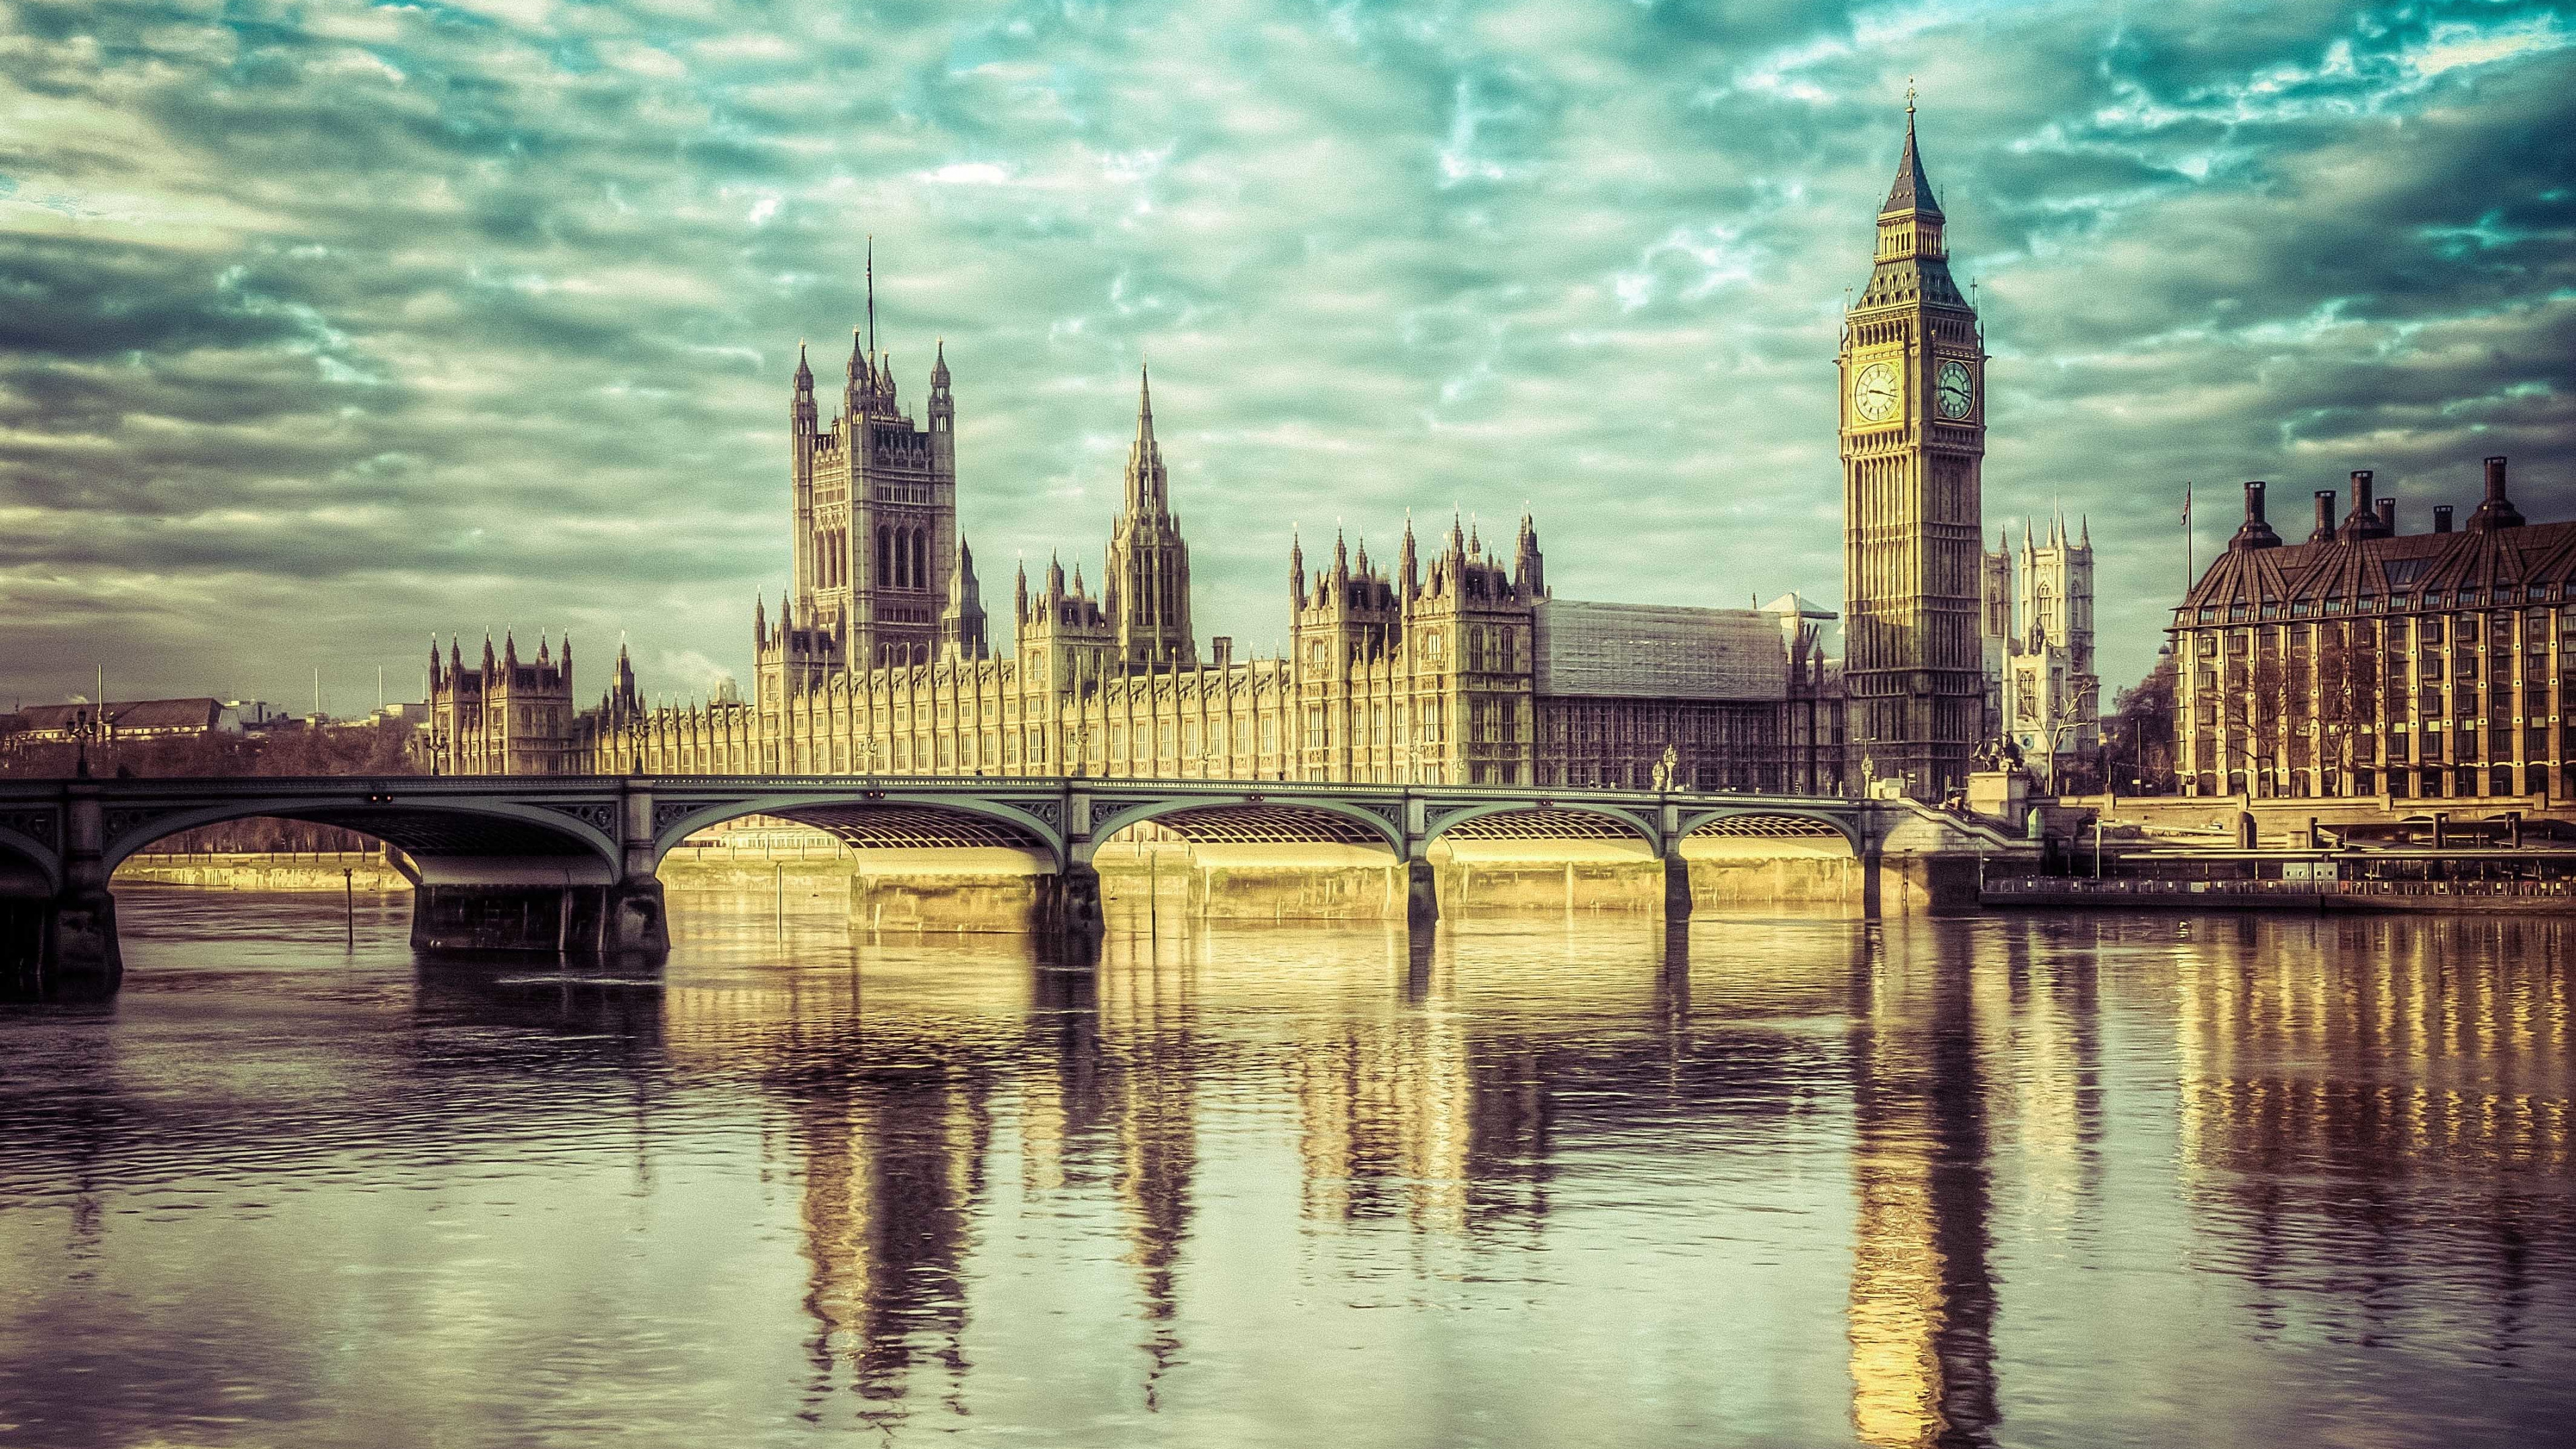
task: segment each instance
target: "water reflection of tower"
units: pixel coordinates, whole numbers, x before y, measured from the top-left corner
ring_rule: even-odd
[[[923,1357],[934,1358],[949,1375],[952,1399],[966,1366],[961,1346],[967,1313],[962,1268],[991,1128],[983,1077],[943,1062],[850,1072],[804,1084],[792,1109],[790,1132],[805,1171],[800,1213],[809,1272],[806,1306],[817,1327],[809,1348],[814,1371],[812,1398],[820,1400],[847,1365],[848,1386],[873,1402],[904,1398],[910,1369]]]
[[[1196,1158],[1193,1088],[1201,1064],[1194,1060],[1194,952],[1206,949],[1204,938],[1163,942],[1141,940],[1133,957],[1107,963],[1101,985],[1101,1041],[1112,1068],[1111,1090],[1117,1141],[1116,1189],[1128,1238],[1126,1258],[1139,1272],[1148,1336],[1144,1347],[1152,1362],[1145,1390],[1148,1408],[1155,1405],[1160,1377],[1175,1363],[1181,1346],[1172,1325],[1177,1315],[1176,1266],[1189,1229]]]
[[[1193,1084],[1203,1065],[1197,1061],[1195,984],[1205,943],[1187,938],[1120,938],[1107,943],[1093,972],[1041,970],[1031,1008],[1026,1068],[1017,1075],[1016,1127],[1024,1190],[1034,1195],[1106,1183],[1114,1193],[1125,1243],[1124,1260],[1137,1270],[1148,1367],[1143,1391],[1148,1408],[1156,1404],[1159,1380],[1179,1355],[1180,1259],[1191,1228],[1196,1154]]]
[[[1987,1444],[1996,1415],[1993,1333],[1997,1302],[1990,1265],[1988,1125],[1977,1028],[1971,953],[1964,926],[1935,926],[1909,951],[1887,951],[1877,939],[1864,940],[1855,954],[1852,1053],[1857,1221],[1849,1313],[1854,1424],[1859,1439],[1873,1445]],[[1929,961],[1926,976],[1907,961]]]
[[[1515,1219],[1534,1224],[1544,1215],[1550,1113],[1542,1062],[1535,1048],[1512,1042],[1473,1042],[1453,1001],[1447,961],[1434,960],[1426,973],[1410,970],[1400,1009],[1376,1020],[1349,1017],[1298,1045],[1291,1063],[1292,1085],[1300,1104],[1301,1203],[1307,1219],[1328,1222],[1399,1217],[1418,1229],[1455,1232]]]

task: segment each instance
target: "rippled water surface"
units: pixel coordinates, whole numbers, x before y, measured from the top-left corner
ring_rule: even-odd
[[[681,942],[659,975],[415,962],[402,903],[362,908],[351,949],[336,900],[123,891],[128,987],[112,1006],[0,1008],[0,1443],[54,1446],[922,1442],[1054,1445],[2453,1444],[2551,1441],[2576,1414],[2576,1184],[2570,1184],[2570,936],[2554,922],[1999,918],[1945,924],[1703,918],[1679,941],[1652,923],[1586,917],[1449,922],[1426,953],[1373,927],[1112,938],[1095,973],[1048,968],[1012,938],[854,939],[820,916],[777,930],[764,903],[677,899]]]

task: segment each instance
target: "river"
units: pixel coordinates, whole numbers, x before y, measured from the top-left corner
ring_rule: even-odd
[[[0,1008],[0,1444],[71,1446],[955,1443],[1057,1445],[2452,1445],[2542,1441],[2576,1418],[2576,1195],[2569,927],[2555,921],[2005,916],[1953,922],[1701,917],[1681,938],[1640,917],[1546,915],[1448,921],[1426,951],[1375,926],[1114,935],[1094,972],[1051,967],[1014,937],[854,938],[829,914],[773,919],[773,902],[674,896],[675,954],[659,974],[414,960],[401,896],[359,905],[352,941],[338,898],[122,890],[127,986],[112,1004]]]

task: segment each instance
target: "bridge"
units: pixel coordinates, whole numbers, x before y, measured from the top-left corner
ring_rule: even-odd
[[[830,776],[442,776],[0,781],[0,973],[20,982],[114,990],[122,971],[108,878],[125,858],[176,832],[258,815],[336,826],[384,839],[416,887],[412,943],[422,949],[503,949],[659,957],[669,946],[658,864],[691,833],[746,814],[781,817],[829,832],[856,847],[1014,846],[1042,863],[1023,912],[1028,931],[1097,938],[1102,922],[1095,848],[1124,829],[1150,821],[1187,840],[1306,840],[1382,848],[1408,871],[1408,923],[1426,927],[1439,913],[1427,848],[1442,836],[1636,840],[1663,861],[1667,918],[1690,913],[1689,867],[1678,848],[1692,834],[1839,837],[1862,865],[1864,910],[1878,912],[1882,861],[1904,862],[1907,900],[1949,906],[1964,895],[1957,864],[2020,847],[1989,829],[1906,801],[1563,787],[840,775]]]

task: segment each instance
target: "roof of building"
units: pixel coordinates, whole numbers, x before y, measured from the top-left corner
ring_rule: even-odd
[[[2316,609],[2330,601],[2347,608],[2362,600],[2401,610],[2515,602],[2561,596],[2576,583],[2576,522],[2365,538],[2343,538],[2274,547],[2228,550],[2215,559],[2183,601],[2184,623],[2243,621],[2232,613],[2240,605],[2258,619],[2266,606],[2297,614],[2300,604]],[[2204,609],[2218,611],[2213,620],[2196,618]]]
[[[1542,695],[1758,701],[1785,698],[1789,687],[1789,655],[1778,614],[1748,609],[1714,609],[1576,601],[1550,598],[1535,606],[1535,689]]]
[[[1829,620],[1839,618],[1834,611],[1825,609],[1795,592],[1788,592],[1762,606],[1761,612],[1777,615],[1786,614],[1808,619]]]
[[[1913,103],[1909,100],[1907,111],[1907,135],[1897,174],[1881,213],[1885,216],[1912,210],[1922,216],[1934,219],[1945,219],[1923,170],[1916,139]]]
[[[123,730],[212,730],[219,726],[225,705],[211,697],[111,702],[106,707],[107,721],[113,728]],[[76,717],[97,714],[98,707],[84,701],[59,705],[28,706],[22,710],[28,731],[58,731],[69,727]]]

